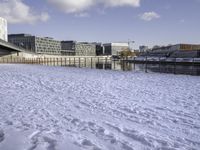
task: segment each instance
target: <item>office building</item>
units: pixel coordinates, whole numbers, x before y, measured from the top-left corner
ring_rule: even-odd
[[[7,34],[7,20],[3,18],[0,17],[0,39],[6,41],[8,41]]]
[[[103,48],[105,56],[106,55],[119,55],[121,51],[125,50],[129,50],[129,44],[127,43],[105,43],[104,45],[103,43]]]
[[[93,43],[81,42],[77,42],[75,46],[75,51],[77,56],[96,56],[96,46],[97,48],[96,43]]]
[[[53,39],[54,38],[44,37],[45,38],[30,35],[28,34],[10,34],[12,35],[8,35],[8,40],[9,42],[14,44],[27,50],[38,54],[44,54],[57,55],[61,55],[61,42]]]

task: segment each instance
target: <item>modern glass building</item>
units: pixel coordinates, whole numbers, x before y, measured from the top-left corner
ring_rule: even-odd
[[[127,43],[105,43],[104,45],[103,43],[104,54],[107,55],[119,55],[120,52],[124,50],[128,50],[129,48],[129,44]]]
[[[7,20],[3,18],[0,17],[0,39],[5,40],[3,41],[8,41],[7,34]]]
[[[75,49],[76,41],[61,41],[61,54],[64,55],[75,55]]]
[[[11,34],[9,35],[8,36],[8,40],[9,42],[14,44],[27,50],[28,51],[29,51],[40,54],[60,55],[61,55],[61,42],[53,39],[54,38],[44,37],[45,38],[30,35],[28,34]]]

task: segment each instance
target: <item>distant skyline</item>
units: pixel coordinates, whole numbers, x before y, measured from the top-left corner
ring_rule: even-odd
[[[44,37],[48,36],[58,40],[70,40],[94,42],[128,42],[128,40],[135,41],[134,48],[138,48],[139,45],[146,45],[150,47],[157,45],[164,45],[182,43],[200,44],[200,0],[123,0],[48,0],[36,0],[32,1],[28,0],[0,0],[0,16],[8,20],[8,31],[10,34],[23,33],[31,34]]]

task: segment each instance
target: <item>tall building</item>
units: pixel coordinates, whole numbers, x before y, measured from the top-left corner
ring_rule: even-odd
[[[8,40],[9,42],[14,44],[27,50],[28,51],[29,51],[40,54],[60,55],[61,55],[61,42],[53,39],[54,38],[44,37],[45,38],[30,35],[28,34],[11,34],[9,35],[8,36]]]
[[[105,43],[104,45],[103,43],[104,54],[107,55],[119,55],[120,52],[124,50],[128,50],[129,48],[129,44],[127,43]]]
[[[7,20],[3,18],[0,17],[0,39],[5,40],[3,41],[8,41],[7,34]]]

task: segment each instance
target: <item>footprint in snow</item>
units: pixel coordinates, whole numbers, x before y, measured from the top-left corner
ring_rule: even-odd
[[[47,150],[56,150],[56,146],[57,144],[56,140],[52,139],[48,137],[44,137],[44,141],[48,143],[48,145]]]
[[[81,145],[82,145],[86,147],[92,147],[93,150],[102,150],[94,144],[89,140],[88,139],[84,139],[81,143]]]

